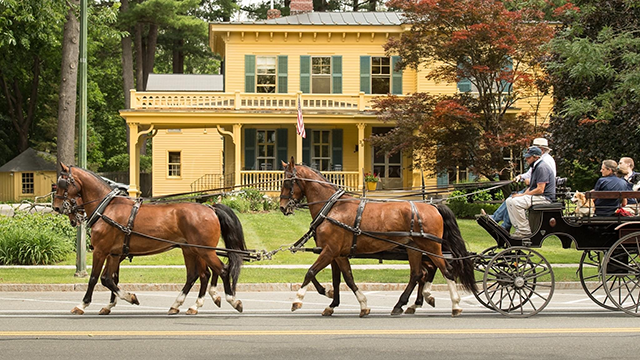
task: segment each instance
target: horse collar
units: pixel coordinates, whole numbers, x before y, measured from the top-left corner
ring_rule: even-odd
[[[90,229],[98,220],[98,219],[102,217],[102,213],[108,205],[119,193],[119,189],[114,189],[104,197],[100,203],[93,212],[87,222],[87,225]]]

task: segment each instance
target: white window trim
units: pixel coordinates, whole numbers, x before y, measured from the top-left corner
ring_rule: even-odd
[[[313,81],[314,77],[323,78],[329,78],[329,91],[327,94],[333,94],[333,62],[331,56],[311,56],[310,59],[310,92],[313,94],[324,94],[322,93],[315,93],[313,90]],[[329,58],[329,74],[313,74],[313,58]]]
[[[315,159],[319,159],[323,160],[328,159],[329,161],[329,170],[323,170],[317,169],[323,171],[332,171],[331,168],[333,161],[332,157],[333,153],[332,148],[333,150],[332,137],[332,129],[312,129],[312,132],[329,132],[328,145],[329,146],[328,153],[329,151],[328,157],[320,157],[316,156],[315,151],[315,146],[316,144],[313,139],[313,134],[311,134],[310,150],[310,154],[311,164],[313,164]]]
[[[166,173],[167,179],[181,179],[182,177],[183,172],[182,163],[183,159],[182,154],[182,150],[168,150],[167,153],[167,171]],[[170,163],[170,153],[178,153],[180,157],[180,162],[176,164],[178,164],[179,174],[181,175],[170,175],[170,165],[174,164],[176,163]]]
[[[277,156],[278,143],[277,130],[275,129],[256,129],[255,157],[256,163],[256,167],[260,167],[259,160],[274,160],[272,161],[274,168],[270,170],[277,170],[277,162],[276,164]],[[264,132],[273,131],[275,135],[275,142],[273,143],[274,149],[273,154],[275,155],[272,157],[264,156],[262,157],[258,156],[259,152],[259,148],[260,144],[258,140],[258,133],[262,131]],[[259,168],[255,170],[263,170]],[[269,143],[264,143],[265,146]]]
[[[278,85],[278,56],[274,55],[260,55],[256,56],[255,65],[255,89],[256,93],[261,94],[266,94],[277,93]],[[275,82],[273,86],[274,92],[259,92],[258,89],[265,86],[259,84],[258,79],[260,76],[271,75],[269,74],[259,74],[259,58],[272,58],[275,60],[274,65],[275,72],[273,75],[275,79]]]

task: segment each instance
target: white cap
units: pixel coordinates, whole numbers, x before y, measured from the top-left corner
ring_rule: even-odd
[[[535,146],[547,148],[549,148],[547,139],[543,138],[535,138],[532,145]]]

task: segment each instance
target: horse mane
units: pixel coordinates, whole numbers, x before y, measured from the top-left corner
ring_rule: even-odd
[[[87,173],[95,178],[103,185],[110,190],[111,190],[111,186],[100,176],[90,170],[74,166],[69,166],[70,170],[71,168],[75,168],[83,171]]]
[[[332,187],[334,190],[338,190],[338,187],[327,179],[319,170],[315,169],[303,164],[297,164],[295,165],[301,166],[305,168],[310,170],[320,177],[322,180],[326,182],[326,184],[332,186]]]

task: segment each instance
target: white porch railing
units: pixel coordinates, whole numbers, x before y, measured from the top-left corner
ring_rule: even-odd
[[[194,92],[139,92],[131,89],[131,109],[150,110],[167,109],[238,110],[284,110],[295,111],[297,107],[297,99],[298,93],[278,94],[236,93]],[[357,94],[301,94],[302,110],[321,110],[360,111],[371,110],[371,100],[379,95],[366,95],[362,92]]]
[[[244,186],[251,186],[261,191],[274,192],[280,192],[284,175],[283,171],[257,171],[245,170],[241,172],[241,184]],[[328,171],[321,173],[326,177],[329,182],[333,183],[342,188],[344,188],[348,191],[358,191],[358,172],[334,171]]]

